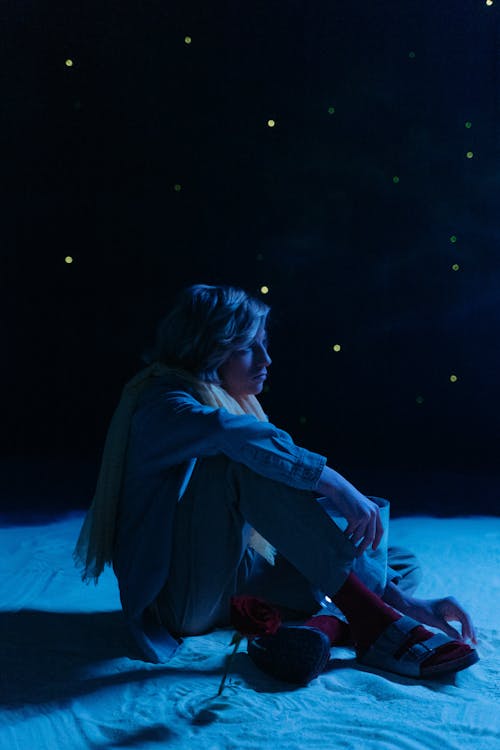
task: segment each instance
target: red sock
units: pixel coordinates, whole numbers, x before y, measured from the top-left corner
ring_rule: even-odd
[[[332,599],[346,617],[351,627],[352,633],[359,652],[363,653],[379,637],[389,624],[400,619],[401,615],[370,590],[363,583],[355,574],[351,572],[344,583]]]
[[[318,629],[327,635],[330,639],[331,646],[343,646],[352,645],[353,641],[350,625],[333,615],[321,615],[310,618],[304,625]]]
[[[351,572],[342,586],[332,598],[334,602],[344,614],[349,623],[356,645],[358,654],[362,655],[390,624],[400,619],[402,615],[387,604],[369,589],[363,583],[355,574]],[[471,651],[470,647],[457,641],[438,648],[435,654],[427,659],[422,663],[428,666],[457,658]],[[423,642],[434,634],[421,625],[411,630],[408,643]]]

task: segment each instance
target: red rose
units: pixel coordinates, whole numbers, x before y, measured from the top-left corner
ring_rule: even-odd
[[[265,601],[256,597],[245,595],[231,597],[230,605],[230,619],[233,626],[238,632],[234,633],[231,643],[234,647],[232,654],[227,659],[224,673],[216,696],[222,695],[230,666],[240,644],[244,637],[250,638],[265,635],[274,635],[281,625],[281,618],[279,612]]]
[[[281,625],[281,620],[279,612],[273,607],[265,601],[256,597],[245,595],[231,597],[231,610],[230,615],[231,623],[238,632],[248,637],[267,635],[275,634]]]

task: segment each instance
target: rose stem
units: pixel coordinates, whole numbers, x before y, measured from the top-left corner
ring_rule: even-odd
[[[230,666],[239,646],[241,641],[243,637],[239,634],[235,634],[233,638],[234,647],[232,652],[227,658],[225,672],[222,679],[217,693],[217,697],[221,695],[223,691],[228,674]]]

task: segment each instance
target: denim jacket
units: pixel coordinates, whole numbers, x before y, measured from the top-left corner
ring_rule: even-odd
[[[175,508],[182,498],[198,458],[223,454],[263,476],[300,489],[315,490],[327,458],[295,445],[290,435],[268,422],[262,422],[252,415],[233,415],[224,409],[205,406],[182,384],[171,376],[154,377],[141,394],[131,422],[113,553],[113,568],[118,581],[123,611],[132,634],[143,655],[152,662],[165,662],[172,657],[179,644],[159,621],[152,606],[168,578]]]

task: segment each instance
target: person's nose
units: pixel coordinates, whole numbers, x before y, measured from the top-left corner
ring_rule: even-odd
[[[268,367],[271,365],[272,361],[265,347],[261,345],[258,352],[258,362],[259,366]]]

